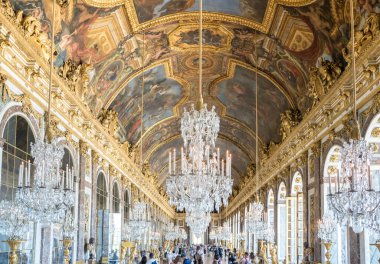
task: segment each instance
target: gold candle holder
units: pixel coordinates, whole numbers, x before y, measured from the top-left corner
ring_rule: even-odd
[[[323,241],[323,244],[326,250],[325,256],[326,258],[326,264],[331,264],[331,260],[330,262],[331,256],[332,256],[330,252],[332,245],[333,244],[329,241]]]
[[[373,244],[369,244],[372,246],[375,246],[380,252],[380,241],[375,241],[377,242]],[[380,264],[380,257],[378,261]]]
[[[6,241],[10,249],[10,253],[11,252],[9,256],[9,260],[10,264],[17,264],[18,260],[17,251],[19,248],[20,244],[24,242],[23,240],[13,239],[11,239]]]
[[[72,239],[68,238],[64,238],[63,241],[64,253],[63,251],[64,255],[64,264],[69,264],[69,258],[70,252],[69,248],[71,245],[73,241]]]

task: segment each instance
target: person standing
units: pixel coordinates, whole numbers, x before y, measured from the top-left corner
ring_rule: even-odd
[[[147,264],[158,264],[156,259],[154,257],[154,253],[152,252],[150,253],[149,254],[149,261],[148,259]]]

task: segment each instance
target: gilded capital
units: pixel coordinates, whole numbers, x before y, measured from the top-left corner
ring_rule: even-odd
[[[84,156],[86,156],[88,153],[89,148],[87,143],[81,140],[80,139],[79,146],[80,154]]]

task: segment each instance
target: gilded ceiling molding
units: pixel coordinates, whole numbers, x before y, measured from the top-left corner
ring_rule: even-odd
[[[259,75],[271,81],[275,86],[275,87],[279,89],[287,99],[292,108],[295,108],[295,104],[288,93],[276,80],[266,73],[244,62],[234,59],[229,59],[227,65],[227,70],[226,74],[221,76],[210,83],[209,87],[209,91],[210,95],[214,100],[219,101],[221,101],[216,97],[215,90],[216,89],[218,84],[222,82],[233,78],[235,74],[236,66],[239,66],[249,70],[255,73],[257,69],[258,76]],[[223,115],[227,114],[226,113],[226,109],[224,107],[223,111]]]
[[[220,21],[249,27],[260,31],[266,34],[269,30],[274,17],[275,11],[278,4],[295,7],[308,5],[316,0],[269,0],[268,2],[263,20],[261,23],[245,18],[239,16],[229,15],[223,13],[213,12],[204,11],[204,21]],[[139,22],[133,0],[126,0],[125,6],[132,28],[134,32],[165,24],[170,22],[177,21],[183,21],[188,20],[195,21],[199,20],[199,12],[185,12],[168,15],[158,18],[142,23]],[[92,0],[95,1],[101,1],[99,0]],[[86,0],[87,2],[91,0]]]
[[[96,7],[105,8],[109,8],[119,6],[124,4],[125,2],[125,0],[82,0],[85,4]]]
[[[346,106],[347,97],[344,92],[352,81],[351,71],[348,69],[342,73],[341,77],[334,83],[329,92],[305,117],[273,154],[268,159],[259,170],[259,175],[265,175],[265,179],[260,183],[263,185],[278,175],[278,171],[282,171],[286,168],[307,150],[311,148],[314,153],[320,153],[320,146],[315,144],[328,135],[333,130],[340,125],[345,122],[342,116],[350,114],[350,108]],[[359,110],[379,92],[380,88],[377,84],[380,80],[379,56],[380,46],[380,36],[368,43],[358,58],[357,65],[364,65],[359,69],[357,81],[366,84],[361,86],[357,94]],[[251,197],[257,189],[254,183],[251,180],[244,188],[231,202],[227,210],[227,214],[231,214],[239,205]],[[376,71],[371,74],[367,74],[364,70],[370,65],[375,66]],[[327,118],[325,109],[331,109]]]

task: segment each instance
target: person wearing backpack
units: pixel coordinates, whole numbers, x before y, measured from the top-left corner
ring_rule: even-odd
[[[158,264],[156,259],[154,257],[154,253],[152,252],[150,253],[149,254],[149,261],[148,259],[147,264]]]

